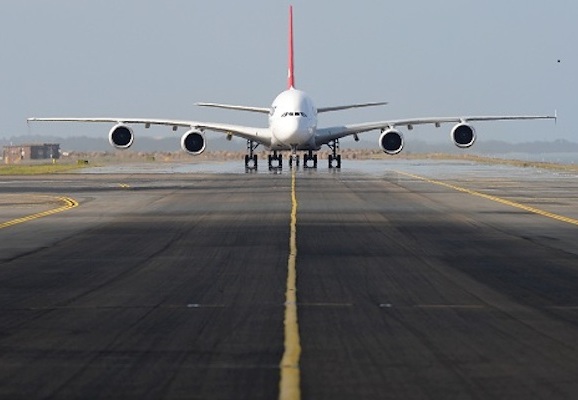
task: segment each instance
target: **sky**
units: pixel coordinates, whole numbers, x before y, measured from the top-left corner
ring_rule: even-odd
[[[205,101],[268,107],[279,92],[286,88],[288,6],[294,5],[296,87],[309,93],[318,107],[369,101],[389,101],[385,107],[321,114],[318,126],[413,117],[462,116],[466,115],[553,114],[556,109],[560,118],[556,124],[550,121],[476,123],[478,140],[501,140],[516,142],[563,139],[578,142],[574,127],[574,111],[578,109],[578,54],[575,43],[578,38],[578,2],[569,0],[476,0],[413,0],[399,1],[365,0],[335,2],[327,0],[247,0],[243,1],[153,0],[2,0],[0,19],[0,138],[32,134],[43,135],[106,137],[110,126],[105,124],[49,123],[26,124],[26,117],[138,117],[187,119],[266,126],[264,115],[195,107],[194,102]],[[406,142],[413,136],[423,140],[449,140],[450,125],[441,128],[417,127],[406,135]],[[169,128],[136,129],[136,135],[162,136],[175,135]],[[377,142],[378,132],[366,135]]]

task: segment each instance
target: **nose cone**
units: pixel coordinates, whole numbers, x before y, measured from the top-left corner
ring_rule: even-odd
[[[288,146],[304,144],[310,140],[311,134],[306,118],[298,116],[290,117],[285,118],[276,131],[276,137],[284,144]]]
[[[287,117],[279,127],[278,135],[279,139],[284,141],[294,136],[299,129],[300,124],[298,118],[292,117]]]
[[[305,145],[311,141],[316,129],[316,110],[310,97],[303,92],[295,89],[290,89],[279,94],[272,104],[273,113],[270,119],[270,123],[275,141],[285,146],[289,147]]]

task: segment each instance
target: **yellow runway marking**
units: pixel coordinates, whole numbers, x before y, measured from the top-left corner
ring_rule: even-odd
[[[443,182],[430,179],[416,175],[399,171],[395,171],[400,174],[430,183],[452,189],[464,193],[483,198],[519,209],[539,215],[559,221],[571,224],[578,226],[578,220],[576,219],[553,213],[537,208],[520,203],[495,196],[486,194],[461,187]]]
[[[2,223],[0,223],[0,229],[2,229],[19,224],[27,222],[59,213],[76,207],[80,204],[75,200],[68,197],[61,197],[57,199],[65,204],[58,208],[53,209],[38,213],[15,219]]]
[[[284,344],[285,350],[280,365],[281,374],[279,399],[285,400],[289,399],[294,400],[300,399],[301,395],[300,388],[300,372],[299,363],[301,351],[297,310],[296,266],[297,246],[296,234],[297,216],[296,177],[295,168],[292,172],[291,194],[292,204],[290,228],[290,251],[288,261],[288,270],[286,290],[285,315],[284,320]]]

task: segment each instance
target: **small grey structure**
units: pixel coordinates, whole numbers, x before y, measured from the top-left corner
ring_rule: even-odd
[[[32,160],[53,159],[60,159],[60,144],[44,144],[26,144],[5,146],[3,152],[3,159],[5,164],[13,164]]]

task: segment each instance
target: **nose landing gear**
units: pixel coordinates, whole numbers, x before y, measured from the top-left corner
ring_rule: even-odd
[[[291,154],[289,158],[289,167],[292,168],[293,168],[294,163],[296,167],[299,167],[299,163],[300,163],[299,157],[297,154],[297,150],[296,145],[292,145],[291,148]]]
[[[300,165],[300,159],[299,155],[295,154],[292,154],[289,159],[289,166],[291,169],[294,165],[297,167],[301,166]]]

